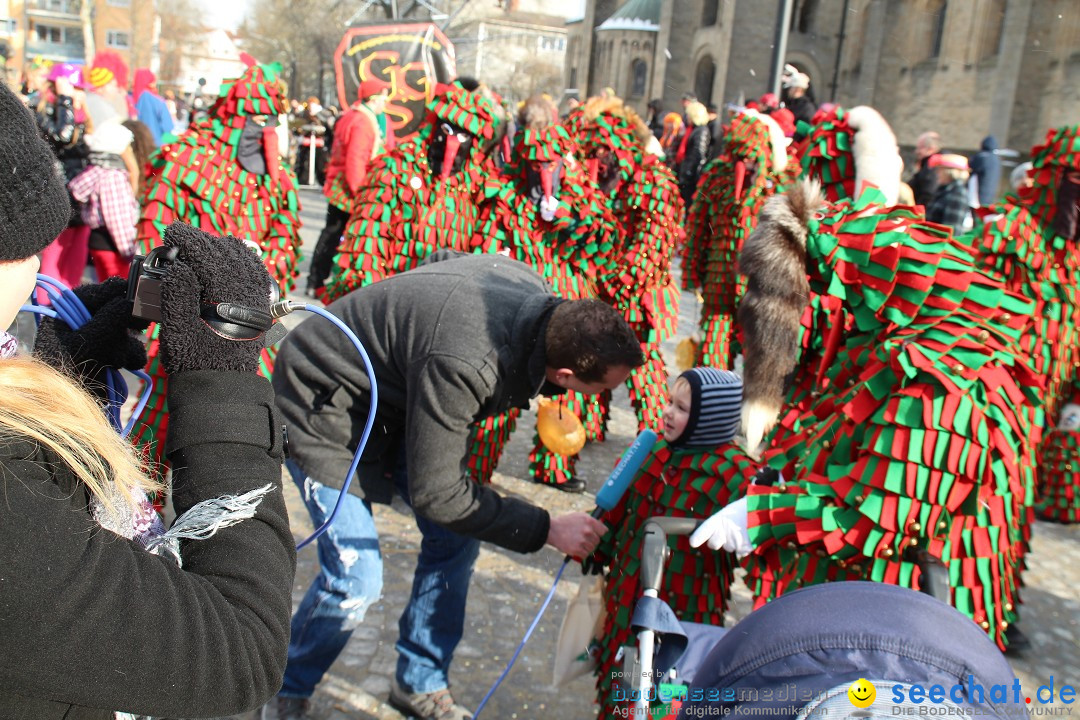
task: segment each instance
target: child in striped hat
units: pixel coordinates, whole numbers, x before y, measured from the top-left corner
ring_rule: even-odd
[[[759,466],[735,441],[741,415],[743,382],[735,372],[708,367],[696,367],[681,374],[671,385],[669,402],[663,414],[664,433],[618,506],[602,518],[611,528],[593,557],[583,567],[610,565],[603,591],[607,613],[601,635],[597,640],[599,657],[598,698],[601,708],[599,718],[622,717],[626,703],[618,703],[613,673],[622,670],[616,656],[623,645],[635,643],[629,626],[633,607],[642,590],[639,575],[642,531],[649,518],[656,516],[707,517],[743,493]],[[731,554],[690,549],[687,537],[669,536],[670,555],[659,597],[671,606],[681,620],[722,626],[737,559]]]

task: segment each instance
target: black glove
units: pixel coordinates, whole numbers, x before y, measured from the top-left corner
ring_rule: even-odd
[[[104,378],[99,377],[106,368],[142,369],[148,361],[144,344],[131,330],[144,330],[149,322],[131,316],[132,303],[126,299],[127,279],[116,277],[99,284],[84,285],[72,290],[92,316],[80,329],[73,329],[63,320],[43,317],[38,328],[34,348],[34,355],[47,363],[68,369],[81,381],[92,380],[85,385],[92,388]]]
[[[594,554],[582,560],[581,565],[582,575],[586,576],[605,575],[605,570],[604,563]]]
[[[266,345],[266,332],[256,332],[251,339],[235,340],[212,328],[206,319],[220,302],[238,305],[269,316],[271,279],[260,259],[245,244],[233,237],[215,237],[177,221],[165,229],[164,244],[179,251],[161,282],[162,329],[160,335],[161,359],[167,372],[174,373],[189,370],[225,370],[255,372],[258,367],[260,353]]]

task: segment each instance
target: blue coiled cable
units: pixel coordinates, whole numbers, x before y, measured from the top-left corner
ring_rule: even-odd
[[[31,299],[32,304],[22,306],[21,310],[61,320],[75,331],[91,320],[91,315],[77,295],[68,287],[54,278],[38,273],[36,287],[44,291],[49,298],[50,306],[38,305],[35,292]],[[127,384],[119,370],[114,368],[107,368],[105,373],[106,395],[108,403],[107,414],[112,425],[122,437],[127,438],[145,407],[153,390],[153,379],[141,369],[133,372],[144,384],[144,390],[126,425],[122,420],[121,411],[128,394]]]
[[[378,393],[377,384],[372,364],[366,350],[357,336],[344,322],[322,307],[289,301],[277,304],[282,310],[273,314],[278,315],[297,310],[304,310],[320,316],[330,321],[342,331],[352,343],[363,360],[370,384],[370,398],[368,414],[362,434],[336,503],[329,517],[307,538],[297,545],[297,550],[304,548],[325,532],[335,519],[348,492],[374,424],[378,402]]]

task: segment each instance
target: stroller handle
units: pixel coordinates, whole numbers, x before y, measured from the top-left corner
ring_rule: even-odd
[[[664,566],[669,553],[667,542],[668,535],[690,535],[702,521],[694,518],[680,518],[659,516],[650,518],[645,525],[643,531],[641,562],[641,578],[644,590],[658,592],[662,583]]]

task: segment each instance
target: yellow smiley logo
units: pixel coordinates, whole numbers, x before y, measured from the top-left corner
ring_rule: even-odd
[[[876,690],[873,684],[862,678],[852,684],[848,690],[848,696],[850,701],[855,707],[862,708],[867,708],[873,703],[876,697]]]

